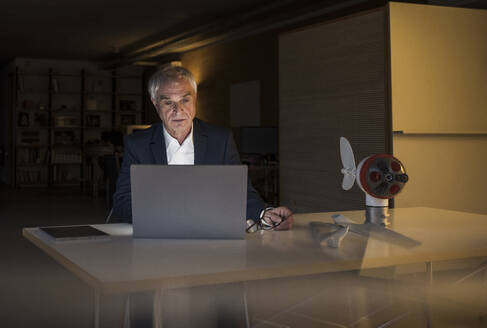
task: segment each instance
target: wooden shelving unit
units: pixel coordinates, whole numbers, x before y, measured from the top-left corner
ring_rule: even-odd
[[[42,72],[25,72],[17,67],[15,74],[15,97],[12,107],[12,129],[14,144],[14,186],[19,187],[43,187],[82,186],[87,179],[87,147],[100,141],[103,133],[112,131],[123,132],[126,125],[141,124],[145,121],[143,108],[142,75],[127,76],[118,74],[114,71],[92,73],[82,70],[66,73],[52,68]]]

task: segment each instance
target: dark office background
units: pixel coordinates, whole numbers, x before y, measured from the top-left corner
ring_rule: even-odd
[[[16,126],[14,99],[19,87],[17,60],[30,61],[34,67],[37,61],[50,61],[54,67],[59,62],[89,62],[100,71],[106,71],[111,82],[113,70],[136,72],[140,78],[139,115],[133,123],[143,125],[158,122],[158,117],[144,90],[147,79],[158,65],[177,61],[193,71],[199,82],[197,116],[209,122],[231,128],[243,160],[251,170],[249,175],[268,202],[276,205],[279,201],[279,133],[294,133],[281,130],[279,124],[279,51],[278,36],[284,33],[384,7],[388,1],[291,0],[281,1],[244,0],[203,2],[198,0],[180,1],[40,1],[18,0],[2,4],[0,14],[0,107],[1,114],[0,145],[0,235],[3,255],[0,266],[0,326],[7,327],[47,326],[52,327],[84,327],[91,324],[91,290],[20,236],[22,227],[31,226],[95,223],[104,222],[110,210],[117,165],[104,155],[123,152],[121,141],[127,133],[126,124],[118,121],[112,124],[113,129],[98,137],[98,146],[113,145],[93,163],[98,169],[96,184],[84,171],[82,178],[67,186],[54,183],[52,168],[42,187],[23,186],[14,172],[18,171],[13,131]],[[254,126],[232,126],[230,88],[250,81],[259,81],[259,123]],[[487,9],[487,1],[440,1],[404,1],[402,2]],[[353,208],[362,199],[359,190],[349,196]],[[88,155],[81,151],[82,161]],[[47,303],[44,295],[51,295]],[[303,199],[304,209],[309,204]]]

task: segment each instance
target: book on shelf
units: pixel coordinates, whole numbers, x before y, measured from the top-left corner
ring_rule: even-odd
[[[28,185],[32,185],[41,184],[42,181],[41,176],[41,169],[39,168],[23,168],[17,170],[17,180],[18,184]]]
[[[119,103],[119,107],[120,111],[136,111],[137,109],[137,102],[134,100],[120,100]]]
[[[30,145],[34,146],[36,145],[40,145],[41,140],[41,136],[40,131],[32,130],[34,131],[21,131],[18,145]]]
[[[68,163],[72,164],[81,163],[82,161],[82,156],[80,151],[74,150],[52,150],[51,159],[51,163],[54,164],[63,164]]]
[[[64,166],[54,166],[53,169],[53,182],[57,184],[62,184],[75,183],[79,182],[79,176],[73,171],[72,167]]]
[[[21,165],[24,164],[43,164],[47,163],[48,155],[48,149],[43,147],[44,148],[21,148],[17,149],[17,163]]]

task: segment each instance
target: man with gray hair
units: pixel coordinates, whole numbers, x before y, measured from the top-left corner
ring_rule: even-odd
[[[182,67],[174,66],[165,66],[153,74],[148,83],[148,90],[152,101],[162,122],[153,124],[149,129],[132,134],[126,138],[123,162],[117,182],[117,187],[114,197],[114,215],[122,219],[126,222],[131,222],[130,164],[195,165],[209,165],[240,164],[240,159],[230,130],[212,125],[195,118],[196,110],[197,85],[191,72]],[[266,208],[264,203],[249,181],[247,191],[247,210],[246,217],[255,221],[267,228],[282,230],[291,228],[293,221],[292,213],[289,209],[283,206],[275,208]]]

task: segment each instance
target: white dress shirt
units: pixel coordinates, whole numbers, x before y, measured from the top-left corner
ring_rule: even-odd
[[[163,124],[163,131],[165,143],[167,158],[168,165],[194,165],[194,154],[193,131],[193,126],[191,127],[191,131],[180,146],[179,142],[168,133]]]

